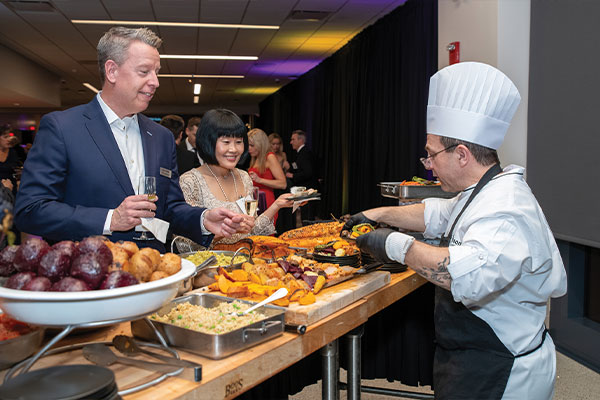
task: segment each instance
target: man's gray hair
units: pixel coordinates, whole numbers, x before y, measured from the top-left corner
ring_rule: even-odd
[[[103,35],[98,44],[97,49],[100,77],[102,85],[104,85],[106,72],[105,65],[108,60],[113,60],[116,64],[120,66],[126,61],[128,48],[133,41],[137,40],[155,48],[159,48],[163,41],[158,35],[148,28],[137,28],[113,27]]]

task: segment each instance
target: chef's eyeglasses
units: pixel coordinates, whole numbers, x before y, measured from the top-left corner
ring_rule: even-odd
[[[443,152],[458,146],[458,144],[454,144],[439,151],[429,156],[420,158],[420,162],[421,161],[425,168],[430,169],[432,165],[432,161],[435,156]]]

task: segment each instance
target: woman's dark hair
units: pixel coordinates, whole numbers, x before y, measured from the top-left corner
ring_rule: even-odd
[[[200,122],[196,136],[196,149],[201,159],[212,166],[218,164],[215,155],[216,142],[220,137],[243,138],[244,144],[244,152],[240,158],[240,162],[244,161],[247,155],[248,149],[248,143],[247,128],[241,119],[232,111],[225,109],[213,109],[206,112],[203,116]]]

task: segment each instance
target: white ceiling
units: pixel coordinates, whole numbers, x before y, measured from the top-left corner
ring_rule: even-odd
[[[182,74],[225,74],[244,75],[245,79],[194,79],[194,83],[202,83],[199,105],[193,105],[192,85],[186,78],[161,78],[160,86],[149,111],[164,112],[196,113],[215,107],[228,107],[240,113],[258,112],[258,102],[274,91],[310,69],[340,48],[363,29],[405,2],[405,0],[74,0],[20,1],[0,0],[0,43],[19,53],[60,77],[62,108],[89,101],[94,94],[81,86],[84,81],[100,88],[96,60],[96,43],[110,25],[84,25],[71,23],[70,19],[93,19],[241,24],[280,25],[280,30],[266,30],[172,27],[151,27],[163,38],[162,54],[256,55],[258,61],[162,60],[161,73]],[[290,13],[297,10],[330,12],[327,17],[318,21],[296,20],[289,18]],[[29,11],[22,8],[44,8],[48,11]]]

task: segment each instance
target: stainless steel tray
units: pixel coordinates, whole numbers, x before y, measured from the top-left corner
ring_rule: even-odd
[[[401,182],[381,182],[377,185],[380,187],[380,192],[382,196],[390,198],[403,199],[421,199],[434,197],[441,198],[450,198],[455,197],[457,193],[451,192],[446,192],[442,190],[440,185],[401,185]]]
[[[235,263],[237,264],[225,265],[227,266],[220,265],[216,265],[208,267],[204,269],[193,278],[192,283],[192,288],[198,288],[206,286],[215,282],[214,276],[218,274],[217,269],[221,267],[225,268],[229,272],[235,269],[240,269],[242,264],[243,263]],[[221,250],[205,250],[217,254],[221,254],[234,257],[235,252],[231,251]],[[196,253],[197,252],[187,252],[179,254],[180,257],[185,258]],[[238,253],[238,255],[248,257],[248,254],[244,253]]]
[[[183,328],[169,324],[150,320],[163,336],[169,345],[183,348],[199,355],[213,359],[220,359],[266,341],[283,333],[285,308],[269,305],[260,308],[260,312],[266,315],[266,319],[228,333],[212,335]],[[252,305],[257,303],[254,302],[220,296],[207,293],[196,293],[177,298],[157,311],[159,315],[166,314],[179,303],[188,302],[194,305],[200,305],[206,307],[214,307],[223,302],[231,302],[235,300]],[[156,337],[144,320],[131,321],[131,328],[133,335],[148,341],[157,341]]]

